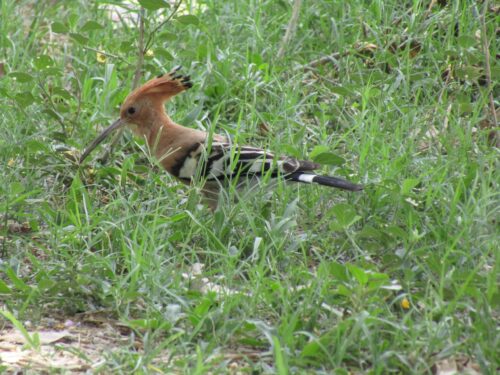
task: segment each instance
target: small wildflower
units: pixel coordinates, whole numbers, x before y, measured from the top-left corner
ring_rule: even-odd
[[[9,159],[7,164],[9,168],[10,167],[13,167],[15,165],[15,161],[12,157],[11,159]]]
[[[148,57],[153,57],[154,55],[154,51],[150,49],[149,49],[145,52],[145,56]]]
[[[77,150],[74,149],[62,151],[62,152],[66,159],[76,162],[78,160],[79,156],[79,154]]]
[[[97,52],[96,55],[97,62],[101,63],[105,63],[106,61],[106,57],[103,53],[99,52]]]
[[[409,198],[407,198],[404,200],[415,207],[418,207],[419,205],[420,204],[416,201],[408,197]]]
[[[401,300],[401,304],[400,302],[402,308],[406,310],[408,310],[410,308],[410,304],[409,300],[405,297]]]

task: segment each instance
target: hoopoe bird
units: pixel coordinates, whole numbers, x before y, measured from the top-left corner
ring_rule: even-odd
[[[178,74],[179,66],[172,71],[152,79],[129,94],[120,108],[120,118],[107,128],[89,145],[80,158],[80,164],[113,130],[129,125],[136,135],[145,138],[153,154],[167,172],[185,184],[190,184],[198,180],[202,181],[204,195],[210,208],[216,209],[218,201],[218,195],[227,183],[235,179],[243,180],[258,179],[268,176],[303,183],[324,185],[349,191],[359,191],[363,189],[362,185],[353,183],[341,178],[321,175],[314,173],[321,165],[316,163],[284,156],[278,157],[273,153],[258,147],[234,145],[228,138],[214,133],[210,138],[207,132],[182,126],[174,122],[166,113],[164,105],[170,98],[192,87],[191,77]]]

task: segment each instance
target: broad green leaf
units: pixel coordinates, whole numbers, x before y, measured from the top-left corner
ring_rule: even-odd
[[[337,294],[349,297],[350,296],[353,294],[353,291],[346,286],[347,285],[342,284],[338,286],[336,292]]]
[[[394,225],[392,225],[385,228],[385,232],[393,237],[396,237],[401,239],[405,239],[408,237],[408,233],[399,227]]]
[[[464,80],[471,80],[475,81],[476,80],[480,77],[482,76],[483,72],[482,68],[480,68],[473,66],[463,66],[461,67],[457,67],[455,70],[455,74],[457,78]]]
[[[165,32],[160,33],[158,36],[158,40],[165,41],[172,41],[177,39],[177,34],[165,31]]]
[[[63,23],[59,22],[55,22],[51,24],[51,30],[55,33],[67,33],[69,30]]]
[[[166,1],[162,0],[138,0],[139,4],[144,8],[150,10],[157,10],[163,8],[167,8],[170,6],[169,5]]]
[[[131,40],[126,40],[121,42],[119,48],[121,52],[125,53],[125,54],[130,52],[135,51],[136,48],[133,41]]]
[[[349,89],[345,87],[339,86],[335,86],[330,88],[330,91],[339,95],[344,96],[349,96],[353,94],[353,92]]]
[[[0,87],[0,96],[6,97],[7,98],[11,98],[11,96],[9,92],[6,88]]]
[[[154,51],[156,55],[160,56],[169,61],[173,61],[174,59],[174,58],[170,52],[169,52],[164,48],[157,48],[159,49],[155,49],[155,51]]]
[[[83,45],[88,43],[88,38],[80,34],[76,33],[71,33],[69,34],[72,39],[73,39],[78,43]]]
[[[11,292],[9,287],[8,286],[4,281],[0,279],[0,294],[7,294]]]
[[[12,77],[17,81],[23,83],[31,82],[34,78],[34,77],[27,73],[23,72],[12,72],[8,75]]]
[[[180,221],[185,219],[189,217],[188,216],[186,213],[182,212],[180,213],[179,213],[169,217],[168,220],[168,221],[172,223]]]
[[[55,285],[56,285],[56,282],[48,277],[47,275],[43,275],[39,277],[37,277],[37,285],[39,289],[43,291],[47,291]]]
[[[53,110],[54,109],[48,108],[46,109],[45,109],[41,112],[45,113],[51,117],[56,120],[62,120],[62,116],[58,113]]]
[[[303,357],[317,357],[322,354],[321,348],[318,342],[316,341],[312,341],[308,343],[307,343],[302,350],[301,355]]]
[[[21,183],[17,181],[13,181],[10,185],[10,193],[16,195],[21,193],[24,192],[25,188],[25,186]]]
[[[367,98],[375,98],[381,95],[381,90],[380,89],[376,87],[373,87],[366,91]]]
[[[479,43],[474,37],[467,35],[462,35],[457,38],[457,41],[460,47],[465,48],[467,48],[478,45]]]
[[[33,63],[36,68],[40,70],[49,68],[53,66],[54,65],[54,61],[53,60],[50,56],[46,55],[38,55],[33,59]]]
[[[28,291],[30,288],[24,281],[17,277],[15,273],[12,268],[8,267],[5,271],[5,273],[12,283],[16,288],[22,291]]]
[[[462,103],[458,103],[459,112],[462,114],[467,113],[472,113],[474,110],[474,106],[472,103],[464,102],[460,102]]]
[[[61,76],[62,74],[62,70],[59,68],[53,66],[51,67],[45,67],[47,68],[43,69],[43,73],[44,77],[53,76]]]
[[[299,149],[294,146],[290,144],[284,144],[282,148],[283,154],[284,154],[298,158],[300,158],[301,157],[301,153]]]
[[[172,324],[168,322],[163,320],[153,319],[137,319],[135,320],[130,320],[126,322],[132,329],[154,330],[161,329],[166,330],[170,329],[171,325]]]
[[[346,160],[330,152],[324,152],[317,155],[313,158],[313,161],[319,163],[319,164],[330,165],[335,165],[340,166],[344,164]]]
[[[103,29],[103,26],[96,22],[92,20],[90,20],[84,24],[80,30],[81,32],[85,32]]]
[[[500,79],[500,65],[496,65],[491,67],[491,78],[493,82],[498,82]]]
[[[97,176],[100,178],[113,177],[121,174],[120,169],[119,169],[115,167],[105,167],[107,166],[100,168],[96,171]]]
[[[370,239],[381,240],[383,237],[383,233],[381,230],[377,229],[372,226],[368,225],[365,225],[361,231],[357,233],[357,238],[366,238]]]
[[[346,267],[343,265],[337,262],[332,262],[328,265],[329,271],[329,273],[335,278],[341,281],[347,282],[349,280]]]
[[[177,231],[171,235],[168,239],[168,242],[171,243],[175,243],[181,241],[182,238],[184,238],[184,236],[183,232],[179,231]]]
[[[61,87],[55,87],[51,90],[53,95],[56,95],[68,100],[72,99],[72,95],[65,89]]]
[[[329,213],[334,213],[336,220],[331,223],[334,229],[339,227],[346,228],[350,226],[360,219],[362,218],[357,215],[355,209],[350,205],[345,203],[341,203],[332,207],[329,211]]]
[[[401,194],[406,196],[410,194],[415,186],[417,186],[420,181],[417,179],[405,179],[403,182],[401,189]]]
[[[252,53],[250,57],[250,62],[256,65],[259,65],[263,63],[263,59],[261,54],[257,53]]]
[[[313,159],[318,155],[327,152],[329,152],[329,147],[324,145],[318,145],[313,148],[309,155],[309,158]]]
[[[369,278],[368,275],[363,269],[352,264],[347,264],[347,268],[353,277],[357,280],[360,285],[366,285],[366,282],[367,284]]]
[[[192,24],[193,25],[198,25],[199,23],[199,21],[197,17],[193,15],[183,15],[176,18],[177,21],[183,24],[188,25]]]
[[[33,96],[30,91],[24,91],[26,92],[19,93],[14,96],[14,99],[23,109],[31,104],[33,104],[34,100],[35,100]]]

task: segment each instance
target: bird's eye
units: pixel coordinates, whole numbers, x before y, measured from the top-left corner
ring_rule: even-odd
[[[127,111],[128,114],[133,115],[136,111],[137,110],[133,107],[129,107]]]

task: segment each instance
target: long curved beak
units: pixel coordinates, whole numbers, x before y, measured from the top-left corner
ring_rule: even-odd
[[[92,142],[86,149],[79,159],[79,163],[81,164],[86,158],[102,141],[108,137],[110,133],[124,125],[125,125],[125,122],[120,119],[118,119],[101,133],[98,137],[95,138]]]

